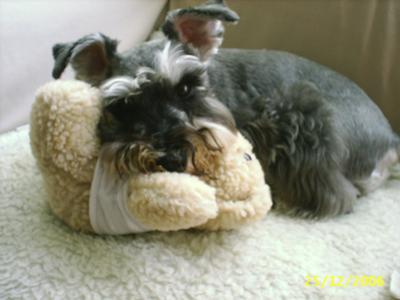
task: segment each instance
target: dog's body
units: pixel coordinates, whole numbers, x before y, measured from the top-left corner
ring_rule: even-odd
[[[140,84],[133,89],[128,87],[132,82],[121,89],[121,76],[134,79],[139,77],[144,68],[157,76],[148,80],[152,84],[150,90],[157,88],[158,93],[147,93],[141,101],[156,97],[158,101],[164,101],[162,95],[170,93],[193,68],[183,64],[182,73],[177,75],[171,71],[174,67],[179,69],[178,64],[174,65],[183,55],[195,57],[205,72],[197,71],[195,88],[208,91],[190,97],[191,101],[200,104],[190,107],[169,103],[158,106],[160,112],[143,122],[151,123],[157,118],[152,134],[166,132],[170,129],[194,123],[199,118],[207,118],[214,124],[220,124],[235,132],[228,112],[216,102],[222,102],[232,114],[238,128],[252,143],[274,193],[276,204],[293,212],[320,217],[349,212],[358,196],[376,188],[388,177],[388,167],[399,159],[400,141],[381,112],[362,90],[346,78],[322,66],[303,58],[288,53],[276,51],[221,49],[218,54],[213,55],[221,41],[222,30],[220,21],[236,21],[238,16],[218,0],[199,7],[180,10],[170,13],[163,28],[167,38],[148,42],[121,54],[116,53],[116,42],[100,34],[87,36],[74,43],[54,46],[56,63],[53,75],[57,78],[70,60],[77,73],[77,77],[98,86],[111,78],[105,91],[113,103],[121,100],[137,104],[135,91],[142,92],[150,87],[141,88]],[[120,107],[115,115],[124,112],[124,121],[100,123],[100,136],[104,144],[112,144],[117,142],[130,143],[130,122],[135,123],[126,114],[127,108]],[[178,47],[183,54],[167,53],[171,47]],[[165,157],[166,141],[160,149],[153,145]],[[168,67],[160,67],[160,59],[154,58],[165,53],[162,63]],[[92,51],[100,51],[95,57],[93,62]],[[167,119],[170,124],[161,126],[162,121]],[[186,138],[182,136],[174,150]],[[181,159],[188,159],[184,153]],[[174,82],[173,76],[180,77]],[[151,105],[144,110],[152,110]],[[166,113],[173,106],[173,111]]]

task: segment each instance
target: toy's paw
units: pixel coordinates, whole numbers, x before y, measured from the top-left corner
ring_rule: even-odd
[[[64,171],[79,180],[85,181],[90,181],[92,175],[98,148],[98,140],[96,136],[96,129],[100,114],[99,90],[83,82],[70,80],[72,81],[57,81],[51,82],[45,85],[38,90],[31,114],[31,143],[33,152],[40,164],[47,168],[51,167],[55,167]]]
[[[213,230],[228,229],[234,229],[246,224],[248,224],[262,219],[272,207],[272,203],[269,185],[264,185],[255,189],[247,199],[243,201],[239,200],[233,200],[229,201],[218,199],[217,201],[219,209],[219,213],[217,217],[200,226],[201,229]]]
[[[210,219],[215,218],[218,213],[218,207],[215,198],[215,189],[200,180],[196,177],[186,174],[178,173],[155,173],[144,175],[142,174],[131,179],[129,186],[128,207],[130,211],[143,225],[154,230],[165,231],[169,231],[192,228],[205,223]]]

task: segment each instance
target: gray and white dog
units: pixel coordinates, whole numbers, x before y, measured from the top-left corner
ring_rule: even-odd
[[[388,168],[399,159],[400,139],[392,130],[381,111],[359,87],[348,79],[323,66],[295,55],[279,51],[219,49],[224,31],[223,22],[237,22],[240,18],[220,0],[214,0],[199,6],[170,11],[162,28],[166,38],[143,43],[124,53],[116,52],[117,42],[102,34],[91,34],[71,43],[56,44],[53,49],[55,61],[53,76],[58,79],[69,62],[75,71],[77,78],[102,87],[104,99],[103,115],[99,125],[99,134],[102,144],[109,149],[119,173],[160,170],[185,171],[190,163],[197,151],[193,140],[202,141],[212,148],[224,143],[223,138],[215,144],[209,141],[215,128],[227,128],[226,132],[240,131],[253,145],[273,192],[275,205],[295,214],[317,217],[331,216],[351,212],[357,197],[378,188],[389,175]]]

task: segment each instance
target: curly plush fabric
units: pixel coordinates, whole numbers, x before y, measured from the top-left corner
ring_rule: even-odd
[[[62,85],[58,82],[40,88],[37,93],[37,99],[32,108],[31,117],[31,124],[34,129],[30,131],[32,148],[43,176],[48,179],[44,182],[50,205],[55,214],[71,227],[85,231],[91,231],[88,202],[91,180],[97,156],[99,145],[98,140],[93,138],[96,134],[96,127],[100,114],[99,91],[95,88],[91,88],[87,85],[82,86],[72,81],[64,81]]]
[[[30,151],[27,127],[23,129],[0,136],[0,299],[236,299],[389,299],[389,277],[393,270],[400,268],[400,166],[397,167],[397,179],[393,178],[380,190],[360,200],[352,214],[325,221],[311,221],[295,219],[271,213],[264,220],[234,231],[209,232],[197,231],[185,231],[122,236],[97,236],[74,232],[60,222],[51,212],[48,206],[41,177]],[[368,275],[383,276],[385,287],[350,287],[346,289],[337,287],[305,287],[306,275],[324,276],[329,275]]]

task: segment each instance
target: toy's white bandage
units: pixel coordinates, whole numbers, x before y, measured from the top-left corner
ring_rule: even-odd
[[[127,206],[128,192],[128,179],[115,178],[115,176],[111,176],[103,166],[100,159],[97,162],[91,187],[89,207],[90,221],[95,232],[99,234],[111,234],[115,235],[137,233],[149,231],[150,230],[138,222],[129,211]]]

